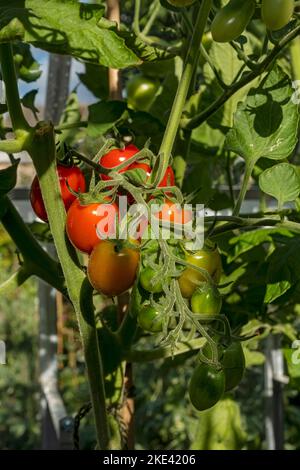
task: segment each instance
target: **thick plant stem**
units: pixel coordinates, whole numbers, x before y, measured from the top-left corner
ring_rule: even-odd
[[[0,52],[1,70],[3,79],[5,84],[6,98],[9,113],[14,131],[22,130],[25,131],[30,129],[30,128],[23,114],[19,97],[15,68],[13,58],[12,44],[8,43],[0,44]]]
[[[35,134],[30,151],[39,179],[44,202],[48,214],[50,226],[57,252],[67,284],[69,296],[75,310],[80,330],[88,375],[99,449],[104,450],[110,448],[110,436],[106,408],[103,370],[96,329],[92,297],[93,291],[84,273],[79,265],[78,260],[66,239],[65,232],[65,211],[60,192],[55,157],[55,141],[53,125],[49,123],[39,123],[36,128]]]
[[[26,270],[31,275],[36,275],[56,289],[66,295],[66,289],[62,272],[59,263],[58,263],[46,253],[36,240],[26,225],[18,212],[8,197],[6,196],[2,198],[2,202],[7,209],[1,219],[2,224],[16,245],[23,257]]]
[[[251,163],[246,163],[245,175],[244,176],[241,190],[237,201],[233,211],[233,216],[238,216],[240,212],[242,205],[243,201],[244,201],[248,186],[255,163],[256,162],[249,162]]]
[[[164,159],[164,166],[162,169],[162,174],[164,174],[168,165],[180,122],[182,114],[186,101],[190,86],[199,58],[199,50],[205,27],[212,4],[212,0],[203,0],[199,10],[195,26],[183,72],[178,88],[177,92],[170,115],[166,130],[160,149],[160,153]]]

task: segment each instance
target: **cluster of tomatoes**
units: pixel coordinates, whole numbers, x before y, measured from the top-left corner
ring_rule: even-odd
[[[70,241],[78,250],[89,255],[88,268],[88,277],[95,290],[110,297],[118,296],[132,287],[138,275],[137,285],[145,293],[143,300],[139,305],[137,316],[138,325],[147,333],[156,334],[163,333],[165,323],[163,301],[168,295],[170,284],[176,280],[183,300],[195,317],[203,317],[203,321],[216,318],[221,312],[222,300],[217,287],[220,280],[222,269],[220,254],[216,247],[206,247],[196,252],[183,251],[182,258],[184,267],[173,276],[164,273],[164,267],[152,264],[147,256],[141,260],[141,241],[133,239],[126,240],[106,239],[108,234],[104,227],[99,229],[99,223],[106,215],[106,211],[113,210],[114,220],[118,224],[119,209],[117,204],[104,196],[103,202],[87,203],[82,196],[87,191],[85,177],[79,167],[57,164],[57,171],[59,178],[61,194],[67,212],[66,231]],[[212,352],[208,342],[202,352],[206,359],[199,362],[194,369],[189,386],[190,400],[198,410],[208,409],[220,400],[225,391],[231,390],[240,382],[245,367],[243,351],[240,342],[236,341],[223,345],[221,339],[216,336],[215,340],[218,345],[218,367],[212,359]],[[109,170],[117,169],[119,173],[139,169],[145,171],[145,180],[151,178],[152,167],[144,161],[137,160],[132,163],[132,157],[140,151],[133,145],[129,145],[123,149],[114,149],[102,156],[98,163],[109,172],[99,173],[99,178],[106,182],[111,180]],[[173,209],[173,202],[166,196],[158,217],[179,224],[185,223],[186,216],[182,209]],[[32,184],[30,197],[33,209],[38,217],[44,221],[48,220],[37,176]],[[158,186],[162,188],[168,188],[175,185],[175,178],[172,168],[168,167],[164,176]],[[157,244],[154,255],[160,250]],[[99,214],[99,207],[103,209]]]
[[[217,12],[211,26],[211,31],[213,39],[218,42],[229,42],[238,38],[245,30],[253,16],[258,5],[255,0],[229,0],[227,4]],[[287,25],[291,19],[293,15],[295,7],[295,0],[261,0],[261,13],[262,19],[269,31],[276,31],[281,29]],[[186,7],[194,4],[196,0],[167,0],[170,5],[177,7]]]
[[[117,202],[111,202],[109,197],[103,203],[81,203],[81,196],[86,190],[86,182],[83,172],[77,166],[66,166],[58,164],[57,169],[60,185],[61,195],[67,212],[66,231],[70,241],[77,249],[86,254],[90,255],[88,270],[89,278],[94,288],[107,296],[116,296],[127,290],[133,285],[139,265],[139,242],[135,240],[125,241],[110,241],[111,230],[114,229],[114,224],[107,225],[99,229],[101,220],[107,220],[108,214],[112,216],[116,225],[119,213]],[[104,169],[111,170],[125,163],[138,153],[139,149],[131,143],[123,149],[115,149],[102,156],[99,162]],[[30,198],[33,210],[40,219],[47,222],[48,218],[44,204],[38,179],[36,175],[31,186]],[[171,210],[173,203],[166,199],[158,216],[161,219],[169,217],[173,222],[181,219],[180,211]],[[151,177],[152,170],[149,164],[144,162],[134,162],[124,166],[118,173],[123,173],[133,170],[144,170],[146,180]],[[172,169],[169,165],[158,187],[167,187],[175,185],[175,177]],[[111,179],[110,175],[100,173],[100,177],[104,182]],[[132,197],[128,195],[129,202],[133,202]]]

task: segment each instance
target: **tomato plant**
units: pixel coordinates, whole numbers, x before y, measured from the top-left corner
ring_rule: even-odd
[[[85,178],[81,170],[77,167],[69,167],[61,165],[57,165],[57,170],[60,186],[61,196],[63,200],[66,210],[68,210],[72,203],[76,199],[76,195],[71,193],[70,189],[77,193],[81,192],[85,192],[86,188]],[[48,221],[48,218],[45,206],[43,200],[41,191],[39,183],[37,176],[33,180],[31,187],[30,194],[30,199],[32,207],[36,215],[42,220],[46,222]]]
[[[292,340],[298,338],[300,197],[299,96],[297,83],[300,78],[300,55],[298,2],[241,0],[217,1],[168,0],[108,2],[57,1],[18,0],[0,3],[0,50],[1,78],[6,94],[0,105],[0,155],[6,154],[0,169],[0,218],[6,238],[13,241],[18,254],[12,266],[17,268],[7,280],[4,267],[0,298],[7,299],[31,277],[36,276],[61,293],[74,313],[72,323],[80,338],[76,351],[84,360],[89,393],[84,402],[91,402],[98,450],[133,448],[133,412],[132,384],[143,370],[143,382],[134,384],[144,398],[136,400],[137,414],[143,405],[150,420],[136,420],[144,424],[135,435],[138,440],[159,417],[155,410],[169,410],[170,402],[176,403],[176,413],[169,413],[168,432],[164,434],[159,423],[153,446],[171,436],[168,445],[194,447],[187,429],[193,429],[198,418],[187,399],[188,393],[196,410],[210,410],[200,419],[202,437],[229,400],[236,414],[241,413],[235,394],[230,400],[222,395],[240,384],[237,399],[246,392],[248,402],[264,395],[248,384],[254,370],[261,377],[266,345],[280,339],[290,380],[284,388],[284,404],[299,397],[297,372],[292,361]],[[27,94],[22,82],[33,83],[43,72],[35,59],[36,50],[59,53],[66,68],[71,57],[82,64],[76,79],[83,87],[74,88],[65,104],[62,78],[51,70],[46,111],[38,109],[35,86]],[[29,196],[36,214],[50,226],[24,221],[12,200],[16,184],[26,180],[25,168],[36,173]],[[105,216],[109,201],[118,214],[108,240],[101,240],[109,230]],[[264,441],[261,430],[258,438],[244,439],[239,449]],[[131,206],[124,212],[117,198],[127,194]],[[40,243],[54,244],[57,258],[51,257]],[[133,241],[134,224],[140,225],[139,242]],[[180,442],[172,437],[181,426],[183,437]],[[18,155],[25,152],[30,161],[19,161]],[[226,437],[215,446],[229,447]],[[51,119],[39,122],[39,111]],[[85,102],[86,89],[89,93],[89,103]]]

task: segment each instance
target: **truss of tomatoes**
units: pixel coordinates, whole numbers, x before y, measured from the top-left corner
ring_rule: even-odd
[[[66,231],[70,241],[76,249],[89,255],[88,268],[88,277],[93,287],[104,295],[111,297],[120,295],[132,287],[139,271],[138,283],[149,298],[139,308],[137,322],[141,329],[150,334],[158,334],[163,332],[163,315],[149,300],[153,295],[160,296],[164,294],[164,279],[157,279],[157,270],[150,266],[141,266],[139,241],[133,240],[124,241],[100,239],[107,237],[110,224],[100,225],[109,215],[116,224],[118,205],[110,202],[81,204],[79,195],[87,190],[83,172],[77,167],[58,164],[57,168],[62,198],[67,212]],[[195,253],[187,253],[185,259],[188,265],[180,274],[178,281],[182,297],[186,299],[194,315],[215,316],[221,312],[222,300],[217,288],[222,270],[220,254],[216,248],[199,250]],[[245,361],[242,348],[239,342],[234,342],[219,351],[219,367],[199,361],[193,372],[189,385],[189,394],[192,403],[197,410],[205,410],[215,405],[221,398],[225,392],[236,387],[242,378],[245,366]],[[151,175],[151,166],[144,162],[125,163],[140,151],[133,145],[129,145],[123,149],[112,150],[101,158],[101,166],[109,170],[123,165],[120,173],[137,169],[143,170],[146,174],[146,181]],[[160,220],[169,220],[174,223],[183,224],[190,220],[190,215],[181,209],[174,209],[172,201],[166,198],[161,210],[157,215]],[[31,186],[30,198],[33,209],[38,217],[47,222],[47,214],[42,197],[38,179],[35,177]],[[175,185],[175,178],[172,168],[168,167],[166,172],[158,187],[170,187]],[[106,174],[101,174],[100,178],[105,181],[112,179]],[[205,354],[209,357],[210,348]]]

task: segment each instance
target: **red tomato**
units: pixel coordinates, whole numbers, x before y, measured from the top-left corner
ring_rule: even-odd
[[[76,199],[72,204],[67,214],[66,227],[68,236],[72,244],[80,251],[90,254],[95,246],[102,241],[101,238],[104,239],[114,235],[116,223],[116,216],[118,212],[118,206],[114,203],[103,204],[99,203],[94,203],[86,205],[81,205],[79,199]]]
[[[112,169],[118,166],[126,161],[140,151],[134,144],[130,144],[123,149],[116,149],[112,150],[106,154],[101,158],[99,162],[103,167],[108,169]],[[108,175],[100,174],[101,179],[106,181],[112,179]],[[125,171],[129,168],[127,166],[119,172],[121,173]]]
[[[175,186],[175,177],[174,172],[171,166],[168,166],[168,167],[164,176],[158,186],[160,187]]]
[[[84,176],[81,170],[77,166],[69,167],[57,164],[57,170],[59,179],[61,194],[66,210],[68,210],[72,203],[77,197],[69,191],[68,186],[75,192],[79,193],[80,192],[82,193],[86,191],[86,184]],[[36,175],[31,185],[30,198],[31,204],[34,211],[37,216],[42,220],[46,222],[48,221],[47,213],[44,204],[39,183],[37,176]]]
[[[193,217],[192,210],[185,210],[179,206],[179,205],[168,199],[167,198],[162,206],[162,210],[154,215],[157,216],[158,214],[158,218],[163,221],[169,221],[176,224],[185,224],[191,221]]]

